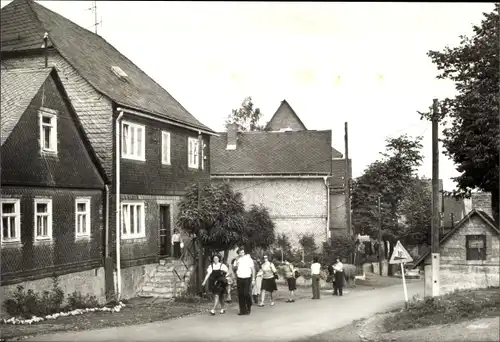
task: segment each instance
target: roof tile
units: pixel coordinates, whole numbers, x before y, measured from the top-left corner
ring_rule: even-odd
[[[6,69],[1,69],[1,99],[0,103],[1,109],[1,146],[6,141],[21,117],[51,72],[53,68],[45,68],[43,69],[14,69],[10,70]]]

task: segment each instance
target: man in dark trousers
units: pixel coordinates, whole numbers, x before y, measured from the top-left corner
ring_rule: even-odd
[[[238,251],[239,257],[236,262],[236,266],[237,288],[239,303],[239,308],[240,310],[239,315],[249,315],[251,311],[252,301],[251,293],[252,287],[255,283],[255,271],[254,262],[250,256],[251,255],[245,254],[245,249],[241,248]]]

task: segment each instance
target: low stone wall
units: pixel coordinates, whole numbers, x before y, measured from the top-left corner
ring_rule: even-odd
[[[441,265],[440,268],[439,278],[440,286],[440,295],[453,292],[453,291],[463,289],[468,289],[485,288],[490,286],[494,286],[498,287],[500,279],[499,274],[498,265]],[[425,296],[432,296],[432,269],[431,265],[425,265]]]
[[[299,286],[312,287],[312,279],[305,279],[304,277],[300,277],[296,279],[296,285]],[[323,289],[332,289],[332,283],[328,283],[324,280],[320,278],[320,288]],[[287,283],[286,279],[282,278],[276,280],[276,283],[279,284],[287,285]]]
[[[154,273],[158,264],[154,263],[155,264],[151,264],[136,266],[128,267],[121,270],[122,287],[121,298],[126,299],[134,298],[140,290],[146,278],[152,276]],[[116,280],[116,271],[114,276],[115,280],[115,288],[117,283]]]
[[[106,299],[105,292],[105,275],[104,268],[100,267],[95,269],[58,276],[59,286],[64,292],[66,296],[76,291],[85,294],[95,295],[100,304],[104,304]],[[17,286],[22,285],[25,290],[32,289],[34,292],[41,293],[46,290],[50,291],[54,280],[50,277],[45,278],[32,281],[28,281],[16,284],[8,285],[0,287],[0,297],[2,300],[0,312],[0,316],[3,318],[9,315],[4,311],[3,300],[11,298],[13,293],[17,290]]]

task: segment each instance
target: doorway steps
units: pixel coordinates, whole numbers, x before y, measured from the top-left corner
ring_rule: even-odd
[[[186,293],[188,286],[192,270],[192,267],[186,268],[182,261],[170,258],[160,260],[160,261],[155,270],[151,275],[145,275],[143,284],[141,290],[136,294],[140,297],[152,298],[150,297],[163,298],[172,298],[180,296]]]

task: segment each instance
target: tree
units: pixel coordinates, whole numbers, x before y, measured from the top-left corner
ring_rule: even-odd
[[[336,258],[346,261],[354,252],[356,247],[356,238],[348,233],[339,233],[334,235],[333,235],[329,242],[323,242],[323,250],[322,263],[326,265],[331,265],[334,263]]]
[[[446,153],[455,163],[460,176],[456,177],[457,187],[452,194],[457,197],[469,197],[472,189],[478,189],[492,193],[492,208],[496,221],[499,222],[499,168],[500,134],[498,117],[499,109],[498,103],[500,66],[499,55],[499,14],[500,4],[496,2],[494,10],[490,13],[484,13],[484,19],[479,26],[473,26],[474,33],[471,39],[462,35],[460,45],[453,48],[445,47],[443,51],[429,51],[428,55],[439,71],[438,79],[448,79],[454,82],[457,93],[454,98],[447,98],[440,103],[441,107],[440,119],[451,123],[451,128],[444,129],[442,142]],[[430,119],[432,113],[420,113],[423,118]]]
[[[262,114],[259,108],[254,108],[254,104],[251,97],[246,97],[243,101],[240,108],[231,110],[232,112],[228,117],[225,123],[226,130],[229,123],[237,123],[239,131],[264,131],[266,126],[267,125],[260,125],[259,122],[261,120]]]
[[[425,243],[430,244],[430,237],[432,217],[432,197],[431,184],[429,179],[424,179],[414,178],[407,191],[406,196],[401,205],[401,214],[404,220],[404,226],[400,236],[406,244],[415,245],[415,244],[420,245]]]
[[[270,217],[268,209],[262,205],[254,205],[254,203],[246,213],[246,228],[244,234],[244,239],[243,244],[250,252],[258,248],[263,249],[267,249],[272,246],[275,241],[275,225]]]
[[[213,251],[230,250],[241,244],[244,240],[246,221],[246,216],[244,204],[241,193],[235,192],[230,185],[226,183],[214,185],[205,185],[200,188],[200,204],[198,208],[198,186],[194,185],[188,188],[186,194],[179,202],[179,212],[177,218],[177,225],[187,233],[196,236],[203,247]]]
[[[406,135],[402,135],[396,138],[388,138],[385,152],[381,154],[383,158],[369,165],[363,174],[354,181],[352,194],[353,226],[356,233],[366,234],[378,239],[378,225],[379,215],[377,205],[378,199],[380,195],[381,207],[382,231],[383,239],[394,243],[401,236],[400,207],[415,176],[416,171],[423,159],[421,152],[421,143],[422,137],[411,138]]]
[[[272,253],[274,261],[275,260],[289,259],[292,258],[292,247],[289,239],[287,235],[283,233],[280,233],[276,238]]]
[[[303,250],[305,258],[310,261],[310,259],[312,259],[313,254],[315,254],[317,247],[315,242],[314,235],[310,233],[306,234],[303,234],[299,240],[299,244],[300,244]]]

